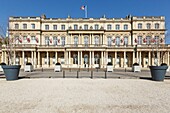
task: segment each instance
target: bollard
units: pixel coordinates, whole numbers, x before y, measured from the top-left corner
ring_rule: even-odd
[[[43,67],[41,71],[43,72]]]
[[[79,71],[77,71],[77,78],[79,78]]]
[[[71,72],[71,68],[69,68],[69,72]]]
[[[105,79],[107,79],[107,71],[105,71]]]
[[[91,79],[93,79],[93,71],[91,71]]]
[[[63,78],[65,78],[65,71],[63,71]]]

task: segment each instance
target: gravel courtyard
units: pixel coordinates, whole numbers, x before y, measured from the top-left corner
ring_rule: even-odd
[[[8,82],[4,79],[0,79],[0,113],[170,113],[170,80],[166,80],[163,82],[156,82],[148,80],[134,79],[90,79],[86,78],[82,79],[72,79],[74,78],[64,79],[61,78],[57,79],[48,79],[21,79],[16,81],[12,81]]]

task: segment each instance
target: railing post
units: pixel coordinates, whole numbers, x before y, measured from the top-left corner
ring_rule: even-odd
[[[65,71],[63,71],[63,78],[65,78]]]
[[[79,78],[79,71],[77,71],[77,78]]]
[[[91,71],[91,79],[93,79],[93,71]]]
[[[105,71],[105,79],[107,79],[107,71]]]

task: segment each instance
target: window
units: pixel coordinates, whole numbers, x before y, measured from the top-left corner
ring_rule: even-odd
[[[108,26],[107,24],[107,30],[111,30],[112,28],[113,27],[109,24]]]
[[[45,45],[49,45],[49,37],[45,37]]]
[[[88,37],[86,35],[84,38],[84,42],[85,46],[88,46]]]
[[[155,25],[155,29],[159,29],[159,24],[157,22]]]
[[[74,38],[74,46],[76,46],[77,48],[78,44],[78,37],[76,35]]]
[[[27,29],[27,24],[23,24],[23,29]]]
[[[15,24],[15,29],[19,29],[19,24]]]
[[[138,36],[137,44],[140,45],[142,44],[142,36]]]
[[[74,30],[77,30],[78,29],[78,25],[74,25]]]
[[[146,44],[150,44],[151,37],[149,36],[147,36],[146,39]]]
[[[88,30],[88,25],[84,25],[84,30]]]
[[[73,54],[73,64],[78,64],[78,55],[77,54]]]
[[[110,37],[107,37],[108,46],[112,46],[112,37],[108,36]]]
[[[45,30],[49,30],[49,25],[45,25]]]
[[[31,36],[31,43],[34,44],[36,43],[36,40],[35,36]]]
[[[124,25],[124,30],[128,30],[128,25]]]
[[[57,25],[53,25],[53,30],[57,30]]]
[[[99,37],[97,35],[94,39],[95,46],[98,46],[99,44]]]
[[[138,25],[138,29],[142,29],[142,24],[140,22]]]
[[[99,64],[100,61],[99,54],[95,54],[94,58],[94,62],[95,64]]]
[[[159,36],[155,36],[154,40],[155,44],[158,44],[159,42]]]
[[[61,25],[61,30],[65,30],[65,25]]]
[[[124,45],[128,45],[128,37],[124,37]]]
[[[97,23],[95,26],[95,30],[98,30],[99,29],[99,25]]]
[[[31,24],[32,29],[35,29],[35,24]]]
[[[62,46],[65,46],[65,37],[61,37]]]
[[[120,30],[120,25],[117,24],[116,26],[116,30]]]
[[[54,36],[53,39],[53,44],[56,45],[57,45],[57,43],[58,41],[56,36]]]
[[[15,43],[18,44],[19,44],[19,36],[15,36]]]
[[[146,25],[147,29],[151,29],[151,24],[150,23],[146,23],[148,24]]]
[[[23,36],[23,43],[27,43],[27,36]]]
[[[120,44],[120,37],[116,37],[116,43],[115,41],[116,46],[119,46]]]

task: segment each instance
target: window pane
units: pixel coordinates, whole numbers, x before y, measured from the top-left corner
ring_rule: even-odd
[[[35,24],[31,24],[33,30],[34,28],[35,30]]]
[[[53,25],[53,30],[57,30],[57,25]]]
[[[45,25],[45,30],[49,30],[49,25]]]

